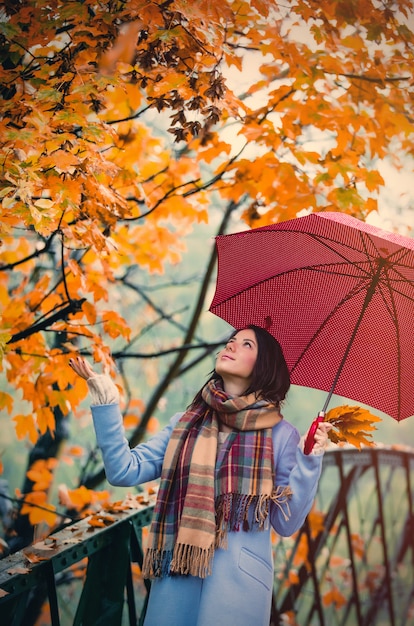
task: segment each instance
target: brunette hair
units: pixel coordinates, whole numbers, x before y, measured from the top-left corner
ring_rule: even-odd
[[[278,407],[285,398],[290,387],[290,376],[287,364],[280,343],[267,331],[263,328],[255,325],[249,325],[244,328],[234,330],[227,341],[231,340],[240,330],[250,329],[254,331],[258,347],[257,359],[253,369],[251,382],[249,386],[245,391],[245,395],[253,393]],[[201,400],[201,389],[196,395],[190,406],[191,408],[197,406]],[[222,380],[222,378],[214,369],[211,375],[207,382],[211,380]]]

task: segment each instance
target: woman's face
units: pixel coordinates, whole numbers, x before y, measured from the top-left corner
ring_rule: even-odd
[[[231,338],[223,349],[218,353],[216,361],[215,371],[222,377],[225,390],[232,393],[241,395],[248,387],[250,383],[254,366],[256,362],[258,351],[258,346],[255,334],[252,329],[245,329],[238,332]]]

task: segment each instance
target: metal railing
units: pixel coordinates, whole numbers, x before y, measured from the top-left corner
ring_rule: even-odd
[[[271,624],[299,624],[303,626],[414,626],[414,526],[413,522],[414,450],[375,448],[362,450],[344,449],[327,450],[314,508],[301,530],[290,539],[274,537],[275,583]],[[133,577],[134,564],[142,565],[142,529],[150,523],[154,502],[150,502],[137,509],[120,510],[102,522],[102,527],[92,526],[88,518],[72,524],[46,540],[0,560],[0,626],[20,626],[26,623],[27,608],[32,598],[38,596],[47,604],[52,626],[67,624],[92,626],[99,617],[100,626],[137,625],[143,622],[149,585],[140,581],[137,594],[137,577]],[[83,567],[74,617],[63,616],[58,590],[68,573],[81,563]]]
[[[27,623],[28,607],[36,594],[48,602],[51,626],[60,626],[61,620],[58,598],[58,587],[62,583],[61,574],[86,560],[86,574],[82,582],[82,589],[73,621],[73,626],[81,624],[91,626],[98,616],[106,615],[108,620],[99,622],[111,626],[121,624],[126,605],[129,624],[135,626],[140,623],[136,605],[132,569],[133,563],[142,564],[142,529],[151,522],[154,500],[140,507],[102,514],[102,527],[95,525],[99,518],[95,515],[81,520],[48,537],[44,542],[37,543],[0,560],[0,613],[0,626],[19,626]],[[145,611],[145,599],[149,586],[144,589],[144,601],[140,614]],[[70,582],[74,581],[75,576],[70,576]]]
[[[345,448],[326,452],[314,510],[295,538],[277,540],[275,551],[276,583],[274,598],[274,624],[278,624],[279,615],[295,616],[296,623],[305,626],[414,626],[414,513],[413,509],[414,467],[414,453],[413,449],[367,448],[361,451]]]

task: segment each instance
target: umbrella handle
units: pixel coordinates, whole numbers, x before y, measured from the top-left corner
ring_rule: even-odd
[[[322,410],[312,423],[305,441],[304,446],[304,454],[309,455],[312,450],[315,443],[315,439],[314,436],[318,427],[319,423],[324,421],[325,414]]]

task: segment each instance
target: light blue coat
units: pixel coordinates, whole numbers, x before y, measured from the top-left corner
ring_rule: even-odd
[[[144,626],[269,626],[273,583],[273,564],[271,546],[270,523],[279,535],[290,536],[301,527],[313,503],[322,466],[322,455],[304,455],[299,447],[300,433],[288,422],[282,420],[272,430],[275,470],[275,486],[291,486],[293,494],[289,501],[290,517],[287,522],[277,505],[271,504],[270,521],[264,531],[228,533],[228,549],[219,549],[215,552],[212,575],[204,579],[188,576],[174,576],[153,581]],[[165,451],[172,429],[182,414],[175,414],[167,426],[147,442],[130,449],[124,434],[122,419],[118,404],[92,406],[92,413],[98,444],[102,451],[107,479],[113,485],[128,487],[154,480],[160,476]]]

